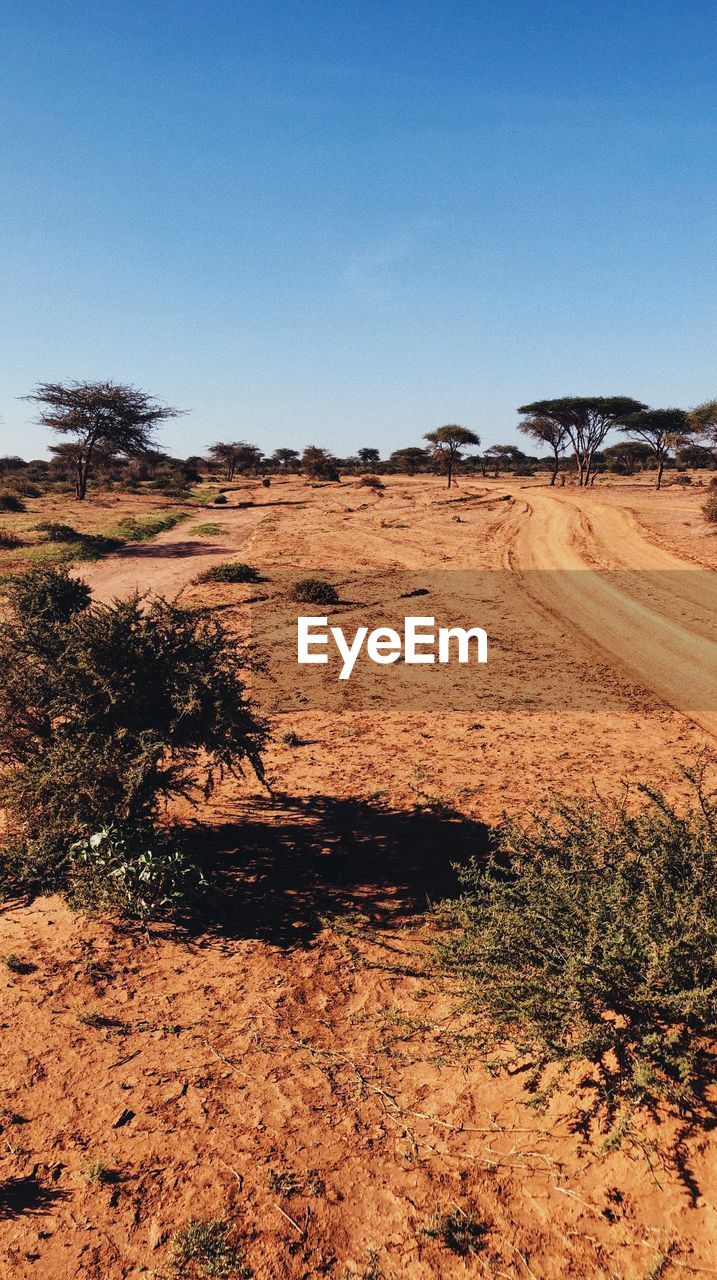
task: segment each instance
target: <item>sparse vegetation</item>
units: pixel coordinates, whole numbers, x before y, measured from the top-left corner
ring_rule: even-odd
[[[290,1198],[301,1190],[301,1184],[295,1172],[286,1166],[279,1169],[270,1169],[268,1176],[268,1184],[270,1191],[284,1198]]]
[[[290,599],[297,602],[319,605],[331,605],[339,602],[339,594],[335,587],[323,579],[312,577],[306,577],[296,581],[290,589]]]
[[[464,895],[446,911],[454,931],[438,945],[441,964],[460,979],[475,1011],[486,1022],[485,1043],[506,1046],[503,1062],[533,1060],[533,1087],[548,1079],[548,1093],[561,1072],[580,1061],[592,1064],[596,1105],[613,1115],[621,1102],[633,1107],[663,1098],[684,1110],[698,1105],[708,1070],[709,1053],[717,1030],[717,982],[713,965],[717,942],[717,807],[697,774],[692,776],[697,802],[682,813],[669,806],[659,793],[641,786],[645,807],[633,816],[624,801],[558,800],[550,811],[526,823],[506,822],[498,832],[486,866],[474,861],[460,872]]]
[[[82,1010],[78,1015],[78,1021],[84,1026],[97,1030],[110,1029],[119,1025],[116,1020],[108,1016],[98,1009]]]
[[[221,1219],[191,1219],[186,1227],[175,1233],[172,1239],[170,1264],[175,1275],[191,1280],[201,1277],[210,1280],[232,1280],[236,1277],[248,1280],[254,1273],[245,1263],[243,1250],[240,1245],[232,1241],[227,1223]]]
[[[117,1181],[117,1172],[100,1158],[95,1158],[84,1166],[84,1173],[87,1181],[94,1185],[106,1185],[111,1184]]]
[[[471,1211],[465,1211],[458,1206],[448,1212],[436,1211],[428,1225],[423,1228],[423,1234],[430,1238],[440,1240],[451,1252],[464,1257],[477,1252],[488,1230],[488,1225]]]
[[[384,1273],[381,1268],[377,1251],[371,1247],[368,1252],[368,1257],[366,1266],[359,1271],[349,1268],[344,1269],[340,1280],[385,1280]]]

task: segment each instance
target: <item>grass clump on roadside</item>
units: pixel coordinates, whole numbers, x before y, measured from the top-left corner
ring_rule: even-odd
[[[243,1249],[231,1239],[228,1226],[223,1219],[191,1219],[185,1228],[175,1233],[171,1242],[172,1251],[170,1264],[173,1273],[188,1280],[205,1277],[220,1280],[231,1280],[235,1277],[250,1278],[254,1272],[245,1264]]]
[[[530,821],[507,821],[496,833],[492,854],[484,865],[475,860],[459,871],[463,896],[443,909],[450,932],[437,943],[441,967],[456,976],[481,1024],[484,1045],[499,1051],[502,1066],[533,1064],[530,1082],[538,1100],[549,1097],[560,1075],[574,1064],[590,1064],[594,1109],[620,1125],[635,1107],[665,1101],[682,1111],[696,1111],[702,1098],[717,1030],[717,804],[705,789],[702,769],[688,774],[696,799],[682,812],[670,806],[659,793],[641,785],[644,807],[633,815],[623,801],[560,799]]]
[[[261,751],[266,732],[247,701],[242,677],[250,663],[215,618],[190,613],[160,598],[133,597],[106,605],[92,603],[87,585],[62,571],[36,569],[15,579],[7,589],[12,616],[0,625],[0,799],[7,821],[2,879],[5,887],[33,891],[62,888],[85,905],[115,906],[143,918],[171,910],[196,892],[200,882],[162,816],[168,802],[180,797],[191,802],[209,796],[221,775],[250,766],[262,777]]]
[[[230,531],[227,527],[216,522],[206,522],[192,527],[188,531],[190,535],[194,536],[205,537],[228,536]]]
[[[339,602],[339,593],[333,585],[322,579],[311,577],[306,577],[296,581],[291,588],[289,593],[290,599],[296,602],[324,605],[335,604]]]
[[[122,544],[122,539],[101,534],[83,533],[66,524],[55,522],[42,522],[35,526],[38,531],[45,533],[47,542],[63,549],[69,559],[83,561],[94,561],[119,548]],[[41,557],[46,544],[41,544],[35,550],[36,555],[39,551]]]
[[[199,574],[195,581],[199,583],[259,583],[263,580],[258,570],[251,565],[241,562],[227,562],[212,567]]]
[[[116,536],[123,541],[134,543],[150,541],[160,533],[171,531],[174,527],[188,517],[188,511],[159,512],[153,515],[139,516],[130,515],[120,520],[109,532],[109,536]]]

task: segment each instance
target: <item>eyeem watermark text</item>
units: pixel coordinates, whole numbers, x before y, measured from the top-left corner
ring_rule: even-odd
[[[347,638],[342,627],[330,626],[328,617],[299,616],[297,620],[297,663],[302,664],[328,664],[333,648],[343,664],[337,676],[341,680],[348,680],[362,651],[373,664],[388,665],[401,661],[406,664],[461,663],[488,663],[488,636],[483,628],[437,627],[433,616],[406,616],[402,633],[390,627],[378,627],[370,631],[367,626],[359,626],[351,639]]]

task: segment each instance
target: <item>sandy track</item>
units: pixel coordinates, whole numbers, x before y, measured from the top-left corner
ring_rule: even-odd
[[[77,573],[90,585],[95,599],[106,602],[114,598],[123,598],[138,592],[150,591],[174,599],[199,572],[231,558],[246,545],[265,512],[261,506],[241,508],[231,508],[221,511],[193,512],[179,526],[147,543],[130,544],[93,565],[82,565]],[[191,527],[204,521],[219,524],[227,533],[210,538],[194,535],[188,532]]]
[[[678,710],[685,712],[712,735],[717,735],[717,647],[714,621],[717,616],[717,576],[683,560],[645,538],[631,513],[591,500],[592,494],[566,495],[531,490],[523,495],[522,512],[513,519],[507,546],[507,564],[520,575],[521,587],[531,599],[575,631],[586,642]]]
[[[583,652],[631,677],[670,706],[682,712],[712,736],[717,736],[717,576],[653,540],[629,506],[612,502],[613,494],[508,485],[513,501],[502,504],[500,492],[464,486],[459,502],[420,492],[411,495],[413,509],[408,527],[402,489],[389,490],[380,501],[371,495],[354,507],[355,490],[266,498],[246,492],[241,497],[261,499],[252,505],[208,512],[207,518],[227,532],[210,540],[187,532],[202,516],[190,515],[186,522],[148,544],[129,546],[81,572],[97,599],[106,600],[148,590],[175,599],[202,570],[246,551],[266,517],[279,522],[283,541],[304,560],[309,547],[330,548],[336,570],[345,561],[372,573],[401,568],[506,568],[517,616],[530,604],[562,630],[568,629]],[[484,538],[475,540],[470,524],[442,524],[439,536],[433,526],[450,518],[448,512],[463,512],[463,519],[480,516]],[[306,538],[306,505],[311,506],[314,538]],[[387,528],[400,513],[399,528]],[[337,508],[325,508],[327,495]]]

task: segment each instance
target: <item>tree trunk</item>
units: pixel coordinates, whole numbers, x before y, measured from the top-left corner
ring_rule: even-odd
[[[452,482],[452,470],[453,464],[451,458],[449,454],[447,461],[447,487],[450,489]]]
[[[553,473],[551,479],[551,486],[555,485],[557,477],[559,470],[559,456],[556,450],[555,456]]]
[[[90,454],[84,459],[80,456],[76,464],[75,496],[78,501],[84,500],[86,496],[89,464],[90,460]]]
[[[658,472],[657,476],[656,489],[660,491],[661,485],[662,477],[664,469],[664,460],[660,457],[658,460]]]

